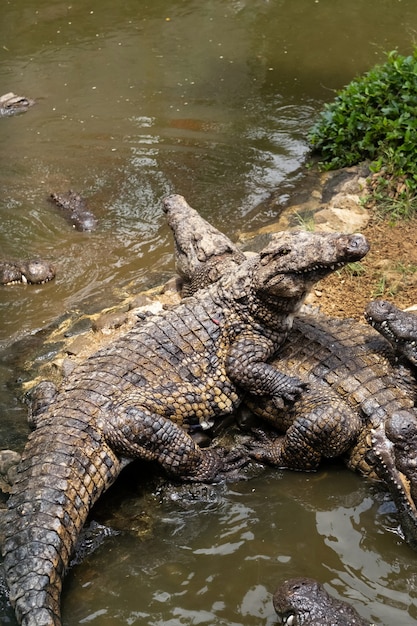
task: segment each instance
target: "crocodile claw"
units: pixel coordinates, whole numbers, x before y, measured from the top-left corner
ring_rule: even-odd
[[[295,377],[287,377],[286,385],[284,389],[278,394],[272,397],[272,401],[274,405],[277,409],[284,409],[286,404],[293,404],[300,396],[304,392],[308,389],[308,383],[305,382]]]
[[[216,483],[225,481],[229,482],[243,479],[246,475],[240,471],[246,466],[250,460],[245,448],[241,447],[234,448],[230,450],[220,447],[208,449],[202,450],[203,456],[201,462],[195,470],[193,476],[184,476],[184,480],[189,480],[193,482],[203,482]]]
[[[277,451],[280,446],[280,441],[281,437],[275,434],[270,433],[270,434],[259,428],[255,428],[251,430],[251,436],[248,436],[247,440],[244,445],[250,458],[260,462],[274,463],[277,455]]]

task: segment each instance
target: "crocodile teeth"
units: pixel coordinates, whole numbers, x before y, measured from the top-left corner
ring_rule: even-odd
[[[23,274],[22,273],[21,281],[22,283],[27,284],[28,282],[28,281],[25,275]]]
[[[285,623],[284,621],[285,626],[293,626],[295,622],[295,616],[293,615],[291,615],[286,619]]]

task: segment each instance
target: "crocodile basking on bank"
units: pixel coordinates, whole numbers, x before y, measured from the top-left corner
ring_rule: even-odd
[[[25,284],[42,284],[52,280],[55,276],[55,268],[48,262],[41,259],[35,259],[26,261],[10,261],[0,260],[0,285],[8,285],[20,283]]]
[[[198,448],[187,431],[195,427],[206,427],[238,406],[245,390],[271,396],[278,406],[295,398],[304,389],[297,379],[283,375],[265,361],[284,343],[294,316],[312,285],[338,267],[363,257],[370,247],[363,235],[281,233],[260,253],[238,265],[236,270],[174,308],[146,320],[89,358],[70,374],[49,405],[35,416],[36,428],[26,444],[8,505],[3,553],[6,576],[17,618],[25,626],[61,625],[59,604],[63,577],[77,538],[91,508],[99,497],[115,480],[128,459],[137,458],[156,461],[172,475],[182,480],[213,481],[236,476],[243,460],[237,453]]]
[[[413,372],[407,367],[397,362],[396,356],[386,341],[371,328],[350,319],[334,319],[321,315],[297,315],[285,345],[281,347],[277,360],[270,361],[287,375],[304,381],[307,388],[293,404],[282,408],[265,396],[254,399],[248,394],[245,400],[255,414],[270,423],[273,428],[270,432],[257,428],[258,442],[250,435],[248,442],[252,456],[258,460],[284,468],[302,470],[316,470],[321,459],[344,455],[349,468],[385,482],[397,506],[402,529],[406,539],[412,547],[417,548],[417,487],[414,496],[410,493],[409,484],[417,482],[415,468],[408,468],[408,479],[400,469],[407,459],[415,457],[417,441],[411,455],[401,451],[399,435],[396,450],[384,429],[389,425],[398,427],[400,411],[401,424],[417,424],[417,411],[414,406],[417,395],[417,386]],[[209,247],[213,226],[206,230],[206,224],[181,196],[171,196],[165,200],[165,210],[174,234],[177,264],[187,289],[193,291],[220,275],[224,266],[224,254],[229,255],[228,270],[240,262],[232,243],[219,238],[221,254],[216,254],[216,247]],[[177,214],[183,218],[188,215],[192,224],[193,246],[185,246],[187,231],[183,221],[175,218]],[[187,266],[187,258],[193,260]]]

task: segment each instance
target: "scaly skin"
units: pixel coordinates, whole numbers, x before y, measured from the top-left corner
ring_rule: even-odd
[[[168,223],[172,230],[174,236],[176,269],[183,282],[183,296],[191,295],[198,290],[216,282],[223,275],[236,269],[247,257],[233,244],[229,238],[215,228],[190,207],[183,196],[175,194],[165,198],[163,202],[163,209],[167,216]]]
[[[48,261],[38,259],[26,261],[8,261],[0,260],[0,285],[7,285],[19,283],[28,284],[42,284],[51,280],[55,277],[55,269]]]
[[[378,429],[373,435],[375,446],[378,444],[377,460],[380,466],[380,470],[386,480],[392,483],[394,487],[399,484],[405,485],[409,494],[409,501],[414,502],[414,507],[405,504],[401,499],[396,499],[397,508],[404,513],[411,529],[416,525],[417,507],[417,418],[414,412],[399,410],[386,421],[384,429]],[[415,377],[417,362],[417,315],[410,311],[403,311],[390,302],[382,300],[376,300],[368,304],[365,311],[365,318],[371,326],[381,334],[392,346],[397,357],[411,364]],[[389,456],[395,459],[396,472],[390,472]]]
[[[85,199],[74,191],[70,190],[68,192],[60,194],[55,193],[51,193],[49,199],[59,207],[64,213],[67,218],[76,230],[83,231],[94,231],[97,227],[97,220],[91,211],[89,210]]]
[[[291,326],[293,317],[311,286],[318,280],[344,263],[360,259],[368,250],[368,244],[362,235],[283,233],[259,255],[241,264],[235,271],[195,297],[187,298],[177,307],[149,319],[88,359],[69,376],[50,404],[35,414],[36,429],[30,436],[17,471],[17,478],[9,502],[4,549],[4,564],[12,602],[18,619],[24,626],[48,626],[61,624],[59,602],[63,576],[77,537],[94,502],[117,478],[125,459],[140,458],[159,462],[172,475],[185,480],[211,481],[220,479],[235,471],[237,460],[217,450],[201,450],[187,433],[188,426],[199,424],[204,428],[220,416],[230,412],[240,403],[244,388],[254,394],[270,394],[278,405],[297,396],[304,386],[265,362],[281,346]]]
[[[246,401],[256,414],[271,423],[275,430],[285,434],[281,436],[267,434],[264,429],[256,428],[258,442],[250,435],[248,445],[254,457],[280,467],[302,470],[315,470],[323,457],[331,458],[344,453],[349,467],[371,477],[384,481],[397,505],[399,517],[405,537],[412,547],[417,548],[417,496],[415,463],[417,444],[406,447],[407,438],[403,433],[417,428],[415,404],[416,384],[412,372],[395,362],[395,357],[386,342],[370,329],[351,320],[335,320],[321,315],[297,317],[287,342],[274,364],[289,376],[296,376],[309,386],[291,407],[281,407],[266,397],[253,399],[247,396]],[[234,264],[238,263],[232,244],[203,220],[195,220],[194,213],[181,196],[172,196],[166,200],[171,214],[170,224],[175,233],[177,266],[189,286],[195,291],[200,287],[209,284],[224,272],[229,271],[229,266],[216,252],[215,241],[220,241],[220,249],[224,256],[229,254]],[[410,353],[415,346],[415,318],[411,316],[404,328],[412,327],[406,337],[407,341],[400,344],[413,363]],[[187,222],[187,210],[193,223],[191,246],[188,240],[191,232],[184,226]],[[202,266],[193,262],[196,257],[201,258]],[[198,271],[197,281],[194,274],[196,266]],[[200,242],[204,242],[203,249],[199,249]],[[397,313],[389,319],[397,320]],[[384,321],[387,308],[383,307]]]
[[[372,626],[369,622],[363,619],[352,606],[345,602],[336,599],[329,595],[322,585],[313,579],[302,577],[286,580],[277,589],[273,597],[273,603],[275,611],[280,619],[280,623],[286,626]]]
[[[370,477],[384,481],[398,509],[398,515],[404,537],[412,548],[417,549],[417,481],[416,466],[417,436],[411,437],[411,433],[417,434],[416,382],[410,370],[394,363],[392,354],[387,353],[388,346],[373,330],[351,320],[334,320],[323,317],[301,317],[294,321],[293,329],[279,355],[279,369],[288,376],[295,376],[309,384],[309,389],[285,412],[278,410],[275,403],[267,399],[248,402],[255,414],[270,421],[276,430],[283,432],[282,436],[269,438],[263,433],[258,443],[252,442],[250,446],[252,457],[280,467],[303,470],[316,469],[322,457],[336,456],[344,452],[348,467]]]
[[[320,315],[312,316],[300,316],[294,320],[293,328],[277,359],[271,362],[287,375],[296,377],[309,384],[309,392],[303,395],[285,412],[278,411],[274,403],[266,398],[255,403],[249,396],[247,400],[255,414],[267,419],[278,431],[285,432],[284,436],[254,447],[255,456],[278,466],[294,469],[316,469],[322,457],[337,456],[346,450],[349,467],[367,475],[375,476],[373,463],[366,457],[371,448],[371,430],[377,428],[398,410],[408,410],[411,415],[415,414],[414,403],[416,396],[416,386],[409,370],[395,367],[389,348],[372,329],[351,320],[337,320]],[[345,442],[346,435],[352,430],[351,442]]]
[[[366,319],[371,326],[390,342],[398,356],[406,358],[413,366],[417,366],[417,314],[414,312],[401,310],[392,303],[384,300],[376,300],[369,303],[364,314]]]

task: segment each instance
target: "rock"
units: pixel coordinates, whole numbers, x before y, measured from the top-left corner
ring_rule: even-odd
[[[97,332],[99,331],[104,332],[108,332],[115,329],[119,328],[127,322],[129,318],[128,312],[110,312],[99,316],[97,319],[92,322],[92,327],[93,331]]]
[[[316,212],[313,219],[318,230],[325,232],[330,232],[335,231],[349,233],[359,232],[367,226],[370,218],[368,211],[359,205],[358,197],[350,194],[345,196],[338,194],[327,207]]]
[[[0,490],[4,493],[9,494],[15,477],[15,473],[17,465],[20,462],[21,456],[20,454],[14,451],[6,449],[7,450],[0,450]]]
[[[87,334],[81,334],[76,337],[76,339],[69,344],[64,350],[70,355],[77,355],[84,351],[86,347],[86,343],[88,340]]]

